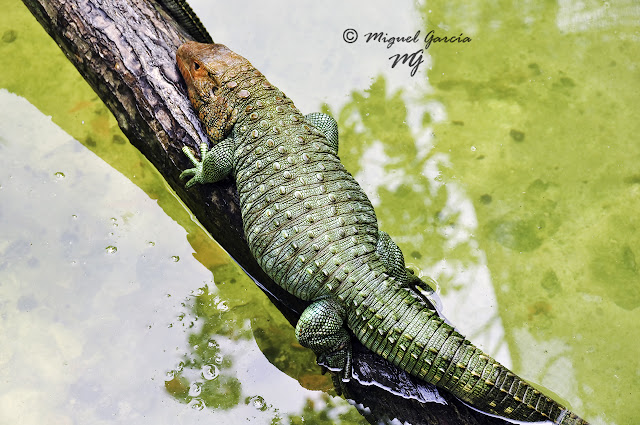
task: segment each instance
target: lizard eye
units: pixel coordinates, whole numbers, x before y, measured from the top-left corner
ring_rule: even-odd
[[[200,69],[200,65],[196,62],[193,63],[194,70],[196,70],[196,71]]]

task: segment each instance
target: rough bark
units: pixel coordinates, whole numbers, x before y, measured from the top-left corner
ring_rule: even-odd
[[[265,275],[251,255],[244,239],[237,193],[231,179],[187,191],[179,178],[180,172],[191,166],[180,149],[186,145],[194,149],[207,140],[186,96],[185,89],[175,63],[175,52],[178,46],[191,37],[159,6],[147,0],[80,0],[76,1],[54,0],[22,0],[112,112],[131,143],[139,149],[160,172],[172,188],[209,232],[267,294],[290,322],[295,324],[305,304],[285,292]],[[355,373],[364,380],[378,382],[379,386],[364,384],[351,380],[346,389],[350,397],[370,410],[363,415],[372,423],[394,418],[414,424],[471,425],[507,423],[473,411],[444,391],[439,392],[448,405],[428,401],[434,397],[434,387],[411,377],[357,343],[354,348],[355,358]],[[393,392],[381,388],[391,388]]]

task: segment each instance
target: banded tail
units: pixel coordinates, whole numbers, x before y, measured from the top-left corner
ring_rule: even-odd
[[[588,425],[588,423],[536,389],[468,341],[438,315],[436,311],[425,307],[409,290],[396,288],[393,281],[389,280],[366,298],[358,300],[357,296],[352,302],[355,307],[347,315],[348,326],[365,346],[409,373],[425,381],[446,389],[463,401],[480,410],[510,419],[533,422],[549,420],[558,425]]]

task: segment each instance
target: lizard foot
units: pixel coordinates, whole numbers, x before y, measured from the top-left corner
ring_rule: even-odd
[[[352,353],[350,337],[343,325],[345,314],[344,308],[333,298],[326,297],[318,299],[306,308],[302,314],[296,326],[296,336],[301,345],[312,349],[317,357],[318,364],[332,372],[332,378],[337,391],[342,392],[340,382],[350,381],[352,369]]]
[[[209,149],[206,143],[201,143],[200,148],[201,160],[199,161],[189,147],[183,147],[182,150],[195,167],[183,171],[180,176],[181,179],[192,177],[185,185],[189,188],[196,184],[200,184],[213,183],[221,180],[231,173],[233,161],[234,144],[232,138],[227,138]]]
[[[203,166],[204,160],[199,162],[190,148],[185,145],[182,150],[192,163],[196,167],[188,169],[184,171],[180,174],[180,179],[184,179],[189,177],[193,177],[186,182],[186,188],[189,188],[198,183],[203,183]],[[207,144],[203,143],[200,145],[201,157],[204,159],[208,150]]]
[[[321,366],[323,375],[328,371],[330,371],[333,384],[337,395],[341,395],[347,391],[345,383],[350,381],[352,368],[352,352],[351,354],[350,343],[348,347],[344,347],[339,351],[327,354],[322,354],[317,357],[317,363]]]
[[[340,348],[336,351],[329,353],[323,353],[317,356],[317,363],[325,369],[330,371],[335,376],[339,377],[342,381],[347,382],[351,379],[351,372],[352,358],[351,345],[349,342],[348,345]]]

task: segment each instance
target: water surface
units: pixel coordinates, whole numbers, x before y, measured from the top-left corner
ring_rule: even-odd
[[[228,4],[192,3],[214,37],[249,58],[305,112],[324,110],[340,122],[340,156],[373,200],[381,226],[399,243],[410,266],[437,279],[447,317],[475,342],[523,376],[551,390],[594,424],[630,424],[640,420],[636,397],[640,377],[638,320],[640,296],[638,281],[640,160],[638,8],[633,2],[508,2],[472,7],[462,2],[325,2],[303,7],[294,2]],[[115,120],[19,1],[3,0],[0,36],[0,194],[0,407],[11,423],[275,423],[365,423],[353,406],[326,393],[331,385],[314,364],[313,355],[296,344],[293,331],[267,299],[182,208],[156,172],[118,130]],[[365,33],[380,30],[389,36],[424,35],[431,29],[438,35],[469,35],[470,43],[432,43],[414,77],[406,64],[391,68],[391,55],[420,51],[421,43],[366,43]],[[350,45],[342,39],[345,28],[357,29],[360,39]]]

